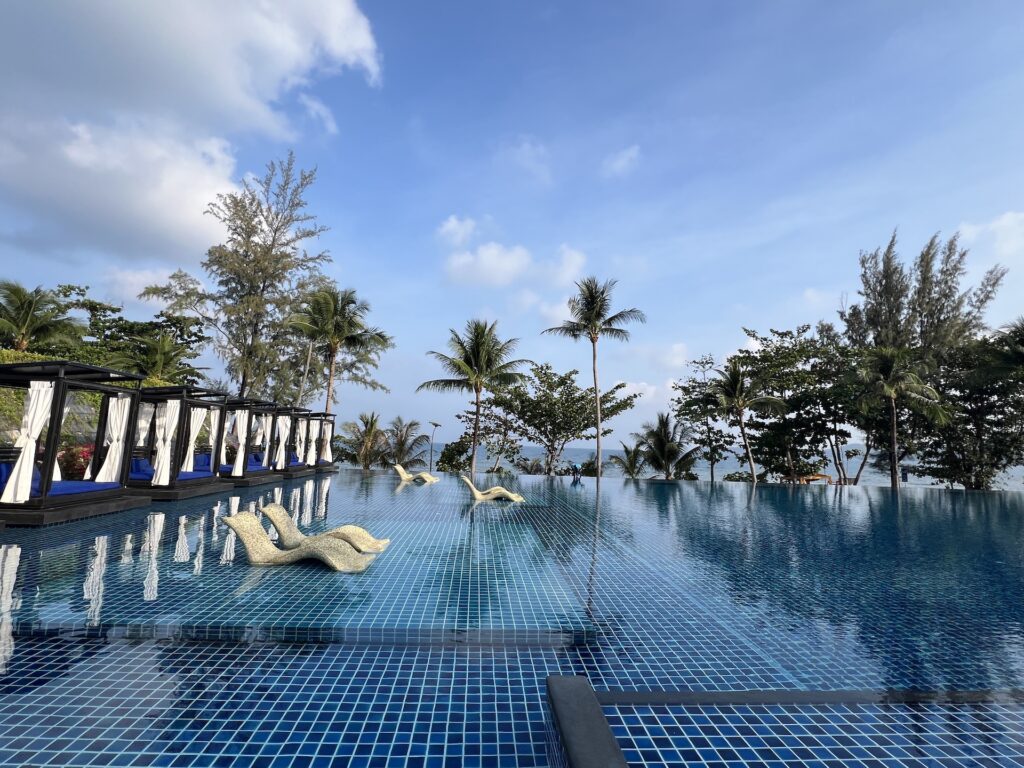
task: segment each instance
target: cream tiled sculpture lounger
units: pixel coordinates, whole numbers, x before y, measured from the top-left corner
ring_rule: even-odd
[[[479,491],[466,476],[461,476],[461,478],[469,488],[476,502],[490,501],[503,499],[515,502],[521,502],[525,501],[524,497],[508,490],[500,486],[495,486],[484,491]]]
[[[285,508],[278,504],[272,503],[263,507],[262,511],[278,532],[280,545],[286,549],[293,549],[305,542],[324,537],[329,537],[346,542],[361,553],[381,553],[388,547],[391,539],[378,539],[361,527],[353,525],[345,525],[320,534],[309,536],[303,534]]]
[[[425,484],[438,483],[440,479],[425,471],[422,471],[414,475],[405,470],[400,464],[395,464],[394,468],[402,481],[406,483],[415,482],[421,482]]]
[[[348,542],[331,537],[319,537],[306,539],[293,549],[281,550],[274,546],[259,520],[252,513],[246,512],[222,518],[224,522],[233,530],[246,549],[250,564],[258,566],[284,565],[305,559],[317,559],[337,571],[354,573],[364,571],[375,557],[357,552]]]

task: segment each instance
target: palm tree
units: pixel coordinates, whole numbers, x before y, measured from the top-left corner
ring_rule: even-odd
[[[342,289],[332,286],[313,291],[306,299],[304,309],[290,318],[290,325],[304,335],[322,356],[327,368],[325,411],[331,413],[338,355],[343,352],[354,354],[387,348],[391,343],[391,338],[381,330],[366,324],[366,318],[370,310],[370,304],[358,298],[354,289]],[[302,384],[304,390],[305,375]]]
[[[379,414],[372,412],[360,414],[357,421],[344,423],[336,440],[339,445],[339,459],[360,466],[364,471],[376,466],[383,467],[388,466],[390,448],[385,430],[381,427]]]
[[[522,474],[527,475],[541,475],[545,474],[545,469],[544,462],[537,458],[529,458],[520,456],[514,463],[515,468]]]
[[[518,339],[500,340],[496,333],[497,322],[490,323],[475,319],[467,322],[464,336],[451,328],[448,343],[449,354],[433,351],[427,353],[438,360],[451,378],[429,380],[419,386],[416,391],[429,390],[442,392],[459,391],[472,392],[475,400],[475,409],[472,433],[470,471],[471,476],[475,475],[476,457],[479,440],[479,426],[482,391],[507,387],[522,380],[526,377],[515,369],[530,362],[522,359],[510,359],[518,344]]]
[[[1024,372],[1024,316],[1018,318],[1000,331],[994,340],[992,358],[984,373],[994,378],[1001,378]]]
[[[689,434],[681,424],[673,423],[670,413],[657,413],[656,421],[644,423],[641,433],[633,434],[646,462],[652,469],[664,475],[664,480],[679,479],[692,476],[692,468],[701,450],[699,446],[688,449],[683,448]]]
[[[597,347],[599,339],[603,336],[622,341],[628,341],[630,334],[622,326],[632,322],[646,323],[646,317],[641,310],[634,308],[612,313],[611,306],[612,293],[617,283],[614,279],[602,283],[592,276],[576,282],[578,293],[569,299],[568,306],[571,317],[559,326],[548,328],[544,332],[569,338],[576,341],[586,337],[592,344],[592,362],[596,415],[596,455],[597,477],[601,475],[601,440],[602,426]]]
[[[423,458],[430,439],[427,435],[420,432],[421,427],[420,422],[413,420],[407,422],[399,416],[393,419],[386,431],[389,455],[388,461],[393,464],[400,464],[407,468],[415,468],[426,464]]]
[[[863,402],[882,401],[888,405],[890,439],[889,448],[890,480],[892,489],[899,489],[898,466],[899,462],[897,441],[898,429],[898,401],[903,400],[910,407],[940,424],[946,420],[946,412],[942,407],[938,393],[922,381],[921,374],[923,367],[910,356],[908,350],[888,347],[879,347],[868,351],[858,371],[858,377],[868,388]]]
[[[197,377],[200,370],[187,363],[189,348],[177,341],[171,333],[161,332],[154,336],[140,336],[130,337],[133,347],[113,354],[108,360],[108,365],[123,370],[171,382],[181,383],[188,379]]]
[[[26,351],[32,346],[58,341],[72,341],[80,339],[85,330],[81,323],[67,316],[65,307],[56,294],[39,286],[31,290],[14,281],[2,280],[0,284],[0,336],[17,351]]]
[[[632,479],[639,479],[647,467],[647,463],[642,446],[638,444],[631,446],[621,442],[620,443],[623,452],[623,456],[612,455],[609,459],[609,463],[618,467],[625,477]]]
[[[712,390],[723,413],[738,423],[751,477],[751,482],[756,485],[757,476],[745,424],[746,413],[750,410],[760,410],[782,412],[785,408],[784,401],[774,396],[761,394],[758,383],[749,379],[740,361],[733,357],[723,369],[716,369],[717,377],[712,383]]]

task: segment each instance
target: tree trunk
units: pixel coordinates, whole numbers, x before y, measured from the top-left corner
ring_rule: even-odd
[[[475,481],[475,477],[476,457],[478,445],[479,424],[481,405],[481,391],[478,386],[475,390],[475,407],[472,440],[471,456],[470,475],[471,479]]]
[[[602,454],[601,443],[602,421],[600,394],[598,382],[597,345],[597,337],[591,339],[592,343],[592,360],[596,410],[596,477],[599,482],[601,476]]]
[[[307,356],[298,394],[295,404],[297,406],[301,405],[302,399],[304,395],[309,370],[311,363],[313,344],[312,340],[308,344]]]
[[[22,336],[17,339],[15,347],[17,351],[22,352],[27,351],[29,344],[29,338],[26,336]]]
[[[333,396],[334,382],[336,367],[336,353],[333,353],[329,365],[325,406],[325,412],[332,413],[331,407],[333,402]]]
[[[754,463],[745,428],[745,422],[741,411],[738,418],[741,436],[743,442],[753,486],[757,484],[757,477]]]
[[[710,419],[706,414],[705,418],[706,436],[708,441],[707,445],[708,453],[708,459],[710,471],[710,480],[713,484],[715,480],[715,465],[716,463],[713,458],[711,447],[711,426]]]
[[[890,471],[891,487],[894,491],[899,488],[897,444],[897,418],[896,399],[893,397],[890,398]]]
[[[866,434],[865,437],[865,450],[863,459],[852,482],[853,485],[858,485],[863,471],[865,467],[873,447],[870,436]]]

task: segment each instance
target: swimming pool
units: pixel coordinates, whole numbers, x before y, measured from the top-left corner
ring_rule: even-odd
[[[251,569],[216,517],[273,499],[274,489],[232,492],[50,528],[0,530],[0,543],[20,547],[17,575],[0,635],[0,762],[9,764],[270,765],[547,765],[545,676],[580,673],[609,698],[604,710],[631,763],[721,762],[731,764],[885,761],[886,766],[931,759],[958,765],[1011,764],[1024,759],[1016,689],[1024,687],[1024,496],[906,489],[897,498],[885,489],[611,481],[572,487],[567,479],[523,478],[514,484],[528,503],[468,505],[458,480],[399,488],[391,475],[344,473],[284,484],[280,496],[308,534],[353,521],[395,542],[363,575],[334,574],[313,564],[281,569]],[[625,694],[655,690],[716,694],[714,699],[644,706]],[[751,693],[768,691],[778,700],[751,704]],[[912,692],[943,694],[921,702]]]

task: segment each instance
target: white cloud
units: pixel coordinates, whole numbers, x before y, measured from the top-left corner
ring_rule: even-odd
[[[640,158],[640,146],[633,144],[604,158],[601,167],[601,174],[606,178],[620,178],[629,175],[638,165]]]
[[[476,231],[477,225],[475,220],[469,217],[461,218],[452,213],[438,226],[437,235],[454,247],[461,247],[468,243]]]
[[[146,286],[165,282],[171,272],[164,269],[125,269],[111,266],[104,274],[102,284],[91,287],[109,301],[125,305],[139,302],[138,296]]]
[[[515,281],[530,268],[532,261],[529,251],[519,245],[508,247],[492,241],[481,245],[472,251],[467,250],[454,253],[449,256],[446,263],[447,272],[453,280],[464,283],[497,286],[505,286]]]
[[[983,243],[987,239],[991,239],[992,250],[996,258],[1004,262],[1011,263],[1024,260],[1024,212],[1008,211],[989,222],[981,224],[963,223],[959,230],[964,240],[971,244]]]
[[[625,382],[626,385],[620,393],[626,395],[637,394],[641,395],[644,400],[648,400],[652,399],[658,390],[658,386],[642,381],[638,382]],[[620,381],[615,384],[624,383]]]
[[[586,256],[583,252],[573,248],[566,244],[561,244],[558,259],[545,267],[546,274],[554,285],[564,286],[571,285],[579,279],[586,261]]]
[[[517,166],[528,174],[536,181],[542,184],[550,184],[552,180],[552,175],[549,163],[549,153],[547,148],[544,144],[529,136],[522,136],[517,141],[504,147],[501,154],[509,159]]]
[[[668,349],[663,355],[661,359],[663,366],[672,369],[679,369],[685,366],[689,359],[689,354],[687,345],[681,342],[677,342],[670,345]]]
[[[545,322],[546,326],[550,327],[561,324],[562,321],[568,319],[567,303],[570,296],[567,295],[556,301],[546,301],[537,293],[529,289],[525,289],[516,294],[515,305],[520,312],[529,311],[535,311]]]
[[[308,115],[320,124],[325,132],[330,135],[336,135],[338,132],[338,128],[332,112],[322,101],[306,93],[300,93],[298,97],[299,103],[304,106]]]
[[[1006,211],[988,222],[978,224],[966,223],[961,225],[960,230],[964,244],[970,247],[971,255],[968,264],[968,279],[975,283],[981,279],[983,272],[998,263],[1009,269],[999,292],[987,311],[987,321],[994,326],[999,326],[1021,315],[1020,296],[1024,294],[1024,211]]]
[[[369,23],[353,0],[299,0],[283,4],[193,0],[170,3],[137,3],[126,0],[105,0],[88,6],[62,7],[41,3],[20,4],[5,15],[0,31],[0,91],[5,95],[0,120],[0,218],[19,223],[0,229],[0,239],[31,254],[44,250],[91,259],[171,257],[196,260],[221,234],[216,222],[202,212],[216,194],[232,189],[236,171],[230,136],[239,131],[288,140],[296,131],[281,108],[292,95],[330,131],[334,116],[308,92],[314,80],[348,68],[359,68],[372,83],[380,79],[379,57]]]

